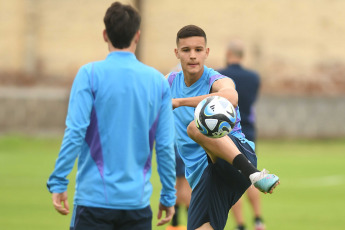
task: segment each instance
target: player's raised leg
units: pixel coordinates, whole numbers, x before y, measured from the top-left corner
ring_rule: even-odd
[[[254,186],[262,192],[267,193],[272,193],[275,187],[280,183],[279,179],[276,175],[272,174],[268,174],[267,170],[260,171],[253,166],[248,160],[238,149],[229,136],[225,136],[221,138],[210,138],[204,135],[200,132],[196,126],[194,120],[188,125],[187,130],[188,136],[203,147],[213,162],[216,162],[217,158],[221,158],[225,160],[241,171],[241,173],[249,179]]]

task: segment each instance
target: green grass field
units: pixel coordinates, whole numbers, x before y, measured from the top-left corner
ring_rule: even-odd
[[[345,172],[344,168],[345,158],[345,139],[340,140],[324,140],[294,141],[262,140],[258,142],[259,168],[265,167],[280,176],[281,184],[273,195],[263,195],[262,200],[264,216],[268,230],[336,230],[344,229],[345,223]],[[0,141],[0,230],[45,229],[54,230],[69,229],[70,216],[62,216],[55,211],[51,203],[51,196],[48,192],[45,185],[47,178],[53,169],[60,146],[61,138],[42,138],[15,136],[1,136]],[[154,215],[153,223],[154,227],[158,223],[156,219],[160,185],[154,162],[152,181],[154,188],[154,192],[152,196],[152,207]],[[75,168],[70,176],[69,197],[69,203],[73,203],[74,182]],[[249,205],[245,202],[245,218],[250,220],[247,227],[252,227],[252,219]],[[226,228],[229,230],[235,228],[231,215]],[[163,230],[166,226],[152,228]],[[186,223],[184,212],[181,220]]]

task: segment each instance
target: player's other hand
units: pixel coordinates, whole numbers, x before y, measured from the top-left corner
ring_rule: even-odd
[[[159,209],[157,217],[158,220],[160,220],[157,225],[158,226],[164,225],[165,224],[171,221],[172,218],[175,213],[175,209],[174,206],[170,207],[167,207],[159,203]],[[161,219],[162,217],[163,211],[167,212],[165,218]]]
[[[52,199],[54,207],[60,214],[65,215],[69,214],[69,207],[67,193],[66,191],[62,193],[52,193]]]
[[[180,107],[180,102],[178,98],[174,98],[176,99],[172,99],[172,105],[173,109]]]

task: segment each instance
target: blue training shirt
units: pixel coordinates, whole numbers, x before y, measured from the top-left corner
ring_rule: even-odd
[[[207,157],[204,149],[190,138],[187,133],[187,127],[190,122],[194,120],[194,107],[182,106],[174,109],[176,136],[176,145],[183,161],[184,161],[186,167],[185,171],[185,175],[192,189],[196,186],[205,168],[207,167],[208,163]],[[204,66],[204,72],[199,80],[189,87],[185,85],[183,72],[171,72],[168,77],[168,80],[171,88],[172,98],[183,98],[192,97],[209,94],[214,81],[227,77],[220,74],[216,71],[208,67]],[[230,134],[243,140],[244,136],[241,131],[239,107],[235,108],[237,115],[236,123]],[[252,146],[254,149],[253,143],[250,143]]]
[[[133,53],[120,51],[110,53],[105,60],[90,63],[81,67],[74,81],[71,92],[66,123],[66,128],[60,152],[54,170],[47,183],[50,192],[59,193],[66,191],[68,183],[67,175],[71,172],[76,158],[78,158],[78,167],[74,200],[74,204],[83,206],[130,210],[143,208],[149,205],[152,191],[152,186],[150,182],[152,153],[155,142],[158,170],[162,185],[160,201],[163,205],[170,207],[175,204],[176,196],[175,185],[174,120],[172,110],[171,95],[168,82],[160,72],[138,61]]]

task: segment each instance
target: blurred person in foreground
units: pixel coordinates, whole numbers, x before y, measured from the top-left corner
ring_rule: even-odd
[[[59,155],[56,162],[55,168],[48,180],[47,186],[52,195],[53,205],[59,213],[66,215],[70,212],[67,197],[67,186],[69,182],[66,178],[73,168],[74,162],[78,157],[78,168],[76,180],[76,189],[74,197],[74,207],[70,230],[123,229],[152,229],[152,213],[150,205],[150,197],[152,193],[152,186],[150,182],[151,172],[151,163],[154,141],[157,157],[158,171],[162,185],[160,196],[159,210],[157,216],[160,220],[157,225],[162,225],[169,222],[174,214],[174,207],[176,198],[175,181],[174,126],[170,91],[168,83],[162,74],[153,68],[145,65],[136,59],[135,52],[140,35],[140,26],[141,18],[138,12],[131,6],[115,2],[108,8],[104,17],[105,28],[103,36],[110,52],[105,60],[90,63],[81,67],[74,81],[71,92],[66,123],[66,129]],[[166,215],[162,219],[163,211]]]
[[[176,132],[176,146],[186,168],[185,175],[192,189],[191,199],[188,213],[187,230],[199,230],[224,229],[230,208],[242,195],[251,184],[264,193],[272,193],[274,189],[279,183],[279,178],[265,170],[259,171],[256,167],[257,160],[254,149],[254,143],[246,139],[242,133],[240,122],[240,114],[238,106],[238,97],[234,82],[229,78],[204,65],[209,53],[206,34],[200,27],[193,25],[186,25],[177,32],[175,54],[181,63],[182,71],[178,72],[172,72],[166,75],[170,85],[172,94]],[[194,121],[194,109],[201,101],[210,96],[221,96],[227,99],[234,105],[237,119],[234,127],[228,135],[221,138],[211,138],[201,134]]]
[[[239,100],[238,104],[241,111],[241,121],[242,131],[247,139],[255,143],[256,139],[255,114],[255,110],[254,106],[258,95],[260,84],[260,78],[257,73],[246,68],[242,67],[242,63],[244,55],[244,45],[242,41],[238,40],[231,40],[228,45],[226,53],[226,57],[227,67],[218,71],[220,74],[230,77],[235,83],[238,94]],[[261,210],[260,195],[259,191],[252,186],[247,189],[246,193],[253,210],[254,216],[254,222],[255,230],[264,230],[265,226],[263,222]],[[243,205],[242,202],[242,198],[231,208],[237,225],[236,230],[245,230],[245,223],[242,210]]]

